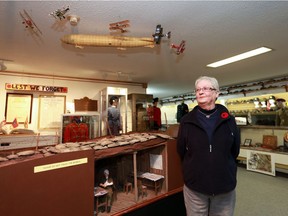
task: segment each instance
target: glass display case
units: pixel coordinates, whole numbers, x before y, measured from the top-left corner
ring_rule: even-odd
[[[149,123],[149,117],[147,112],[148,104],[152,106],[153,99],[153,95],[149,94],[129,94],[128,96],[128,100],[131,101],[132,119],[132,131],[142,132],[144,131],[148,131],[150,126]]]
[[[61,143],[72,142],[81,142],[96,138],[100,136],[100,129],[99,125],[100,119],[99,114],[62,114],[61,127],[61,132],[60,141]]]
[[[118,103],[118,108],[120,111],[120,119],[122,127],[122,133],[127,133],[127,88],[109,87],[104,88],[106,89],[101,90],[100,95],[100,136],[103,136],[108,135],[108,131],[107,112],[109,105],[110,107],[109,101],[111,97],[117,97],[119,102]]]

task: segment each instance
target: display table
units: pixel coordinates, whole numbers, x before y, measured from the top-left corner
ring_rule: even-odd
[[[96,212],[98,212],[100,207],[104,206],[105,210],[106,211],[107,211],[108,201],[108,195],[107,197],[108,192],[104,189],[100,187],[95,187],[94,190],[95,204],[95,208]],[[102,203],[101,201],[102,199]]]
[[[164,177],[163,175],[160,175],[152,173],[147,172],[143,173],[139,173],[138,171],[137,176],[137,177],[142,179],[144,182],[143,184],[147,186],[151,186],[154,187],[155,192],[156,196],[158,192],[161,188]],[[149,183],[152,182],[152,184]]]

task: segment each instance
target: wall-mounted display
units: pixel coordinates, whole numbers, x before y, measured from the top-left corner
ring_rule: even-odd
[[[38,124],[38,128],[41,129],[45,129],[60,128],[61,126],[61,115],[65,113],[66,105],[66,96],[58,95],[40,95],[39,98],[39,109]]]
[[[24,123],[27,119],[30,124],[31,123],[32,107],[33,98],[33,94],[27,94],[11,93],[7,93],[6,98],[6,102],[5,113],[6,123],[12,123],[16,118],[18,123]]]

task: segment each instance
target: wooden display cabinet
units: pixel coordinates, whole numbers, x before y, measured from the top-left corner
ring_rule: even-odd
[[[132,119],[132,131],[136,131],[139,132],[143,131],[147,131],[149,127],[149,121],[146,110],[148,103],[152,103],[153,101],[153,95],[147,94],[129,94],[127,99],[131,101]]]

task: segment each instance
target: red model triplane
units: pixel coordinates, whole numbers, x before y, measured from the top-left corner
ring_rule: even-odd
[[[184,52],[185,48],[185,40],[182,40],[180,44],[180,45],[171,44],[171,48],[175,48],[176,50],[176,54],[179,55]]]

